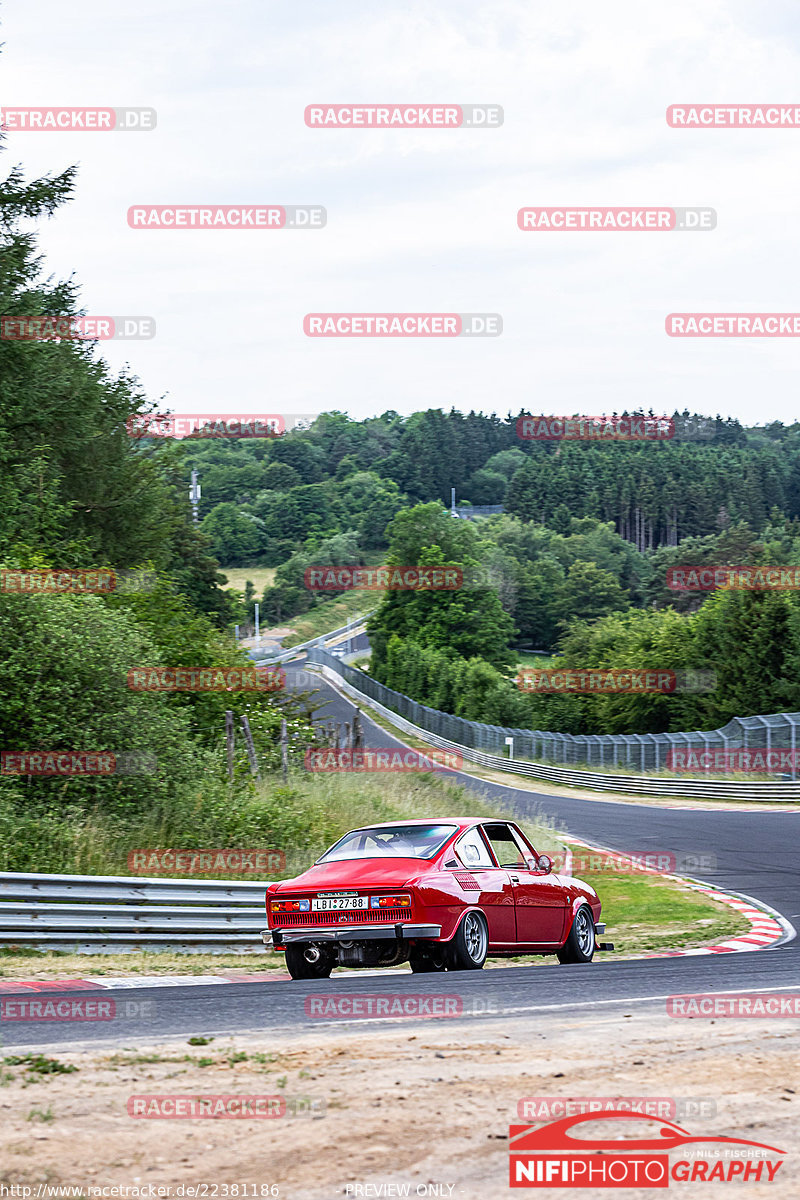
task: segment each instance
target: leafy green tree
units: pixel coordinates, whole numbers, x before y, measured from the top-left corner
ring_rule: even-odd
[[[565,580],[562,595],[569,618],[590,619],[629,607],[629,599],[625,590],[621,588],[612,574],[597,567],[594,563],[577,561],[570,567]]]
[[[502,504],[508,485],[508,481],[505,475],[497,471],[481,468],[474,472],[468,481],[466,486],[470,500],[477,505],[491,505]]]
[[[212,551],[217,559],[225,565],[236,565],[251,561],[265,548],[265,538],[256,518],[245,515],[234,503],[224,503],[216,506],[203,520],[200,527],[202,532],[209,538]]]
[[[491,472],[498,472],[509,479],[527,462],[527,456],[522,450],[515,448],[503,450],[491,456],[484,464],[484,468]]]
[[[288,491],[295,487],[300,486],[303,480],[295,468],[285,462],[271,462],[264,468],[261,478],[262,489],[276,491]]]
[[[31,777],[23,779],[17,788],[28,805],[47,808],[94,802],[109,806],[154,805],[167,799],[172,789],[189,783],[197,770],[199,744],[193,737],[191,716],[163,693],[132,691],[128,686],[128,671],[139,666],[158,666],[163,662],[152,640],[128,612],[114,610],[100,597],[0,595],[0,636],[4,650],[0,658],[0,707],[3,713],[3,749],[9,751],[81,751],[154,756],[158,762],[155,774]]]
[[[507,668],[513,660],[509,647],[514,624],[503,610],[497,593],[483,574],[478,536],[469,524],[453,519],[439,504],[426,504],[399,513],[389,527],[390,549],[387,560],[391,565],[440,567],[448,564],[462,571],[463,585],[454,590],[389,591],[368,626],[373,651],[372,668],[380,670],[390,637],[394,634],[426,646],[467,658],[479,645],[482,657],[500,669]]]

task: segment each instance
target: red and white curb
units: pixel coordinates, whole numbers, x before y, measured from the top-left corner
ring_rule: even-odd
[[[0,980],[0,995],[15,992],[29,992],[78,991],[106,989],[131,989],[165,987],[261,982],[290,979],[287,972],[271,970],[267,972],[254,974],[186,975],[165,975],[107,976],[79,979],[26,981]]]
[[[762,903],[744,895],[725,891],[689,877],[658,871],[658,877],[676,882],[688,889],[707,896],[711,899],[728,905],[737,910],[750,924],[749,931],[710,946],[688,949],[669,950],[633,956],[642,959],[715,954],[753,951],[775,946],[796,936],[796,932],[791,924],[777,912]],[[569,841],[592,851],[612,855],[619,863],[633,863],[633,858],[618,851],[592,845],[571,835]],[[572,853],[568,848],[565,874],[571,874]]]

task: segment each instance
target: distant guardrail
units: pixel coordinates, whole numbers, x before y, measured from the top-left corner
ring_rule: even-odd
[[[431,713],[431,724],[442,717],[475,728],[481,736],[515,735],[526,732],[465,721],[423,706],[401,694],[393,692],[362,672],[342,663],[322,648],[309,650],[309,663],[315,663],[347,694],[362,704],[366,702],[399,729],[436,747],[460,753],[464,760],[492,769],[536,778],[571,787],[583,787],[589,790],[668,797],[800,802],[800,782],[762,781],[657,777],[653,776],[598,772],[588,769],[555,765],[495,755],[444,737],[424,725],[413,722],[375,697],[381,693],[405,702],[424,718]],[[666,735],[675,738],[683,735]]]
[[[368,620],[374,610],[370,610],[369,612],[353,619],[345,625],[337,629],[316,637],[277,653],[266,653],[262,658],[258,648],[252,648],[249,653],[251,658],[258,663],[266,662],[277,663],[288,661],[297,656],[297,654],[314,647],[324,648],[327,641],[346,633],[358,627]]]
[[[265,901],[266,882],[213,881],[47,874],[0,873],[0,944],[85,953],[113,953],[166,950],[188,953],[239,953],[264,952],[259,932],[266,926]]]

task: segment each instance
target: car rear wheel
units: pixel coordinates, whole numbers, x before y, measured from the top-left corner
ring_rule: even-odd
[[[285,949],[286,965],[292,979],[311,979],[326,978],[330,976],[333,966],[333,958],[327,950],[312,946],[305,946],[294,944],[288,944]]]
[[[591,909],[587,906],[582,906],[575,915],[569,935],[563,947],[557,951],[557,956],[561,964],[576,963],[587,963],[591,961],[596,947],[594,920]]]
[[[450,970],[477,970],[483,967],[488,951],[488,928],[485,917],[480,912],[468,912],[462,921],[450,945]]]
[[[409,958],[412,973],[444,972],[448,969],[448,959],[447,946],[436,944],[426,948],[416,947],[410,951]]]

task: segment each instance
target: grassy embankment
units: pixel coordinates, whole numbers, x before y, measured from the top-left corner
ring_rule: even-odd
[[[351,591],[324,603],[306,613],[287,619],[286,624],[296,631],[282,640],[282,646],[287,649],[293,646],[324,634],[345,625],[355,618],[371,611],[380,601],[382,593],[377,592]]]

